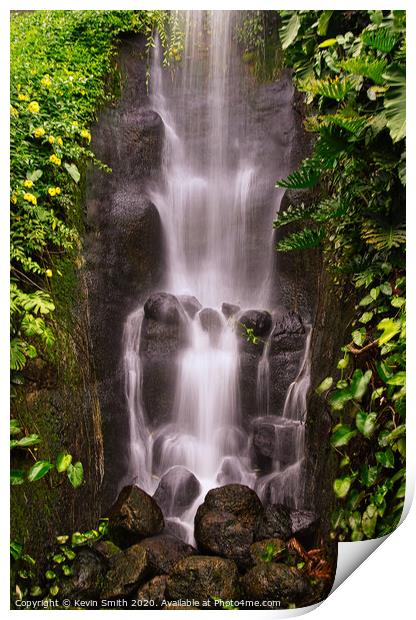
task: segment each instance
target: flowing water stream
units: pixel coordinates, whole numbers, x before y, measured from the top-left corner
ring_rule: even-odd
[[[280,197],[273,187],[279,171],[262,163],[261,141],[249,102],[248,83],[233,37],[238,11],[187,11],[185,15],[185,39],[182,62],[172,79],[170,72],[163,69],[160,45],[155,46],[150,78],[152,107],[162,118],[165,129],[163,167],[158,185],[150,187],[152,201],[158,208],[164,228],[167,247],[166,291],[175,295],[194,295],[203,307],[216,310],[216,334],[209,333],[202,327],[200,312],[188,320],[189,345],[179,354],[177,384],[171,422],[152,434],[148,429],[141,395],[142,377],[139,345],[144,309],[138,308],[127,320],[124,333],[124,357],[127,399],[130,418],[130,462],[135,482],[150,493],[154,492],[161,477],[171,470],[177,472],[175,484],[179,484],[185,468],[194,474],[201,485],[197,496],[182,514],[173,514],[171,519],[186,526],[188,539],[192,539],[192,523],[196,509],[209,489],[221,484],[236,482],[252,486],[261,496],[278,475],[284,491],[273,495],[272,501],[289,501],[297,507],[301,502],[299,474],[303,457],[305,401],[309,378],[309,336],[298,376],[290,387],[282,417],[274,416],[270,408],[269,338],[264,347],[257,370],[257,403],[262,415],[271,417],[276,429],[276,442],[273,472],[259,478],[250,462],[250,440],[242,425],[239,388],[239,352],[235,321],[225,318],[221,312],[222,302],[237,304],[242,308],[270,308],[273,246],[268,240]],[[285,462],[280,453],[288,451],[285,442],[293,444],[294,457]],[[159,438],[157,472],[152,453],[156,438]]]

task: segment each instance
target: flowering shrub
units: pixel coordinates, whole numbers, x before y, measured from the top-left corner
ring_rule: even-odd
[[[11,23],[11,103],[10,107],[11,147],[11,365],[12,370],[22,370],[28,358],[36,357],[40,348],[53,345],[54,339],[48,320],[54,310],[51,292],[52,279],[61,277],[60,270],[53,267],[63,256],[72,261],[80,248],[79,185],[85,165],[90,162],[100,165],[90,149],[91,135],[89,127],[101,105],[113,97],[108,78],[118,75],[114,58],[117,36],[124,31],[142,31],[150,38],[155,23],[163,24],[163,11],[35,11],[12,17]]]

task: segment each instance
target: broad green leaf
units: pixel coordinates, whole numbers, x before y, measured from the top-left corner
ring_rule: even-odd
[[[38,170],[31,171],[26,173],[26,178],[34,183],[35,182],[41,178],[43,174],[43,171],[40,169],[36,169]]]
[[[383,294],[387,296],[391,296],[392,294],[392,288],[389,282],[387,282],[380,285],[380,289]]]
[[[327,32],[329,23],[334,11],[332,10],[324,10],[319,17],[317,27],[317,34],[320,36],[325,36]]]
[[[18,420],[14,419],[11,419],[10,422],[10,435],[13,436],[21,433],[22,431],[21,426],[20,428]]]
[[[352,430],[350,426],[344,425],[337,425],[334,429],[331,438],[331,444],[334,448],[343,446],[348,444],[351,438],[357,434],[355,430]]]
[[[75,182],[78,183],[80,179],[80,174],[78,169],[76,165],[72,163],[73,164],[64,163],[64,166],[67,171]]]
[[[376,482],[378,474],[378,470],[377,466],[369,466],[366,464],[361,467],[361,479],[363,483],[366,487],[370,487]]]
[[[348,493],[351,486],[352,481],[350,477],[346,477],[341,479],[336,479],[333,484],[333,487],[334,491],[338,498],[345,498]]]
[[[352,332],[352,335],[353,341],[357,346],[361,346],[364,344],[366,337],[366,329],[363,327]]]
[[[401,308],[405,303],[405,298],[396,296],[391,299],[391,305],[396,308]]]
[[[331,38],[324,41],[318,45],[318,48],[325,48],[330,47],[338,43],[336,38]]]
[[[56,574],[55,572],[51,570],[47,570],[45,573],[45,575],[46,579],[51,580],[55,579],[56,578]]]
[[[24,483],[25,477],[25,472],[22,470],[11,469],[10,472],[10,484],[13,486],[19,485]]]
[[[290,19],[287,24],[283,26],[280,30],[280,38],[283,50],[287,49],[295,40],[301,25],[301,21],[296,11]]]
[[[401,326],[400,322],[389,318],[383,318],[377,326],[378,329],[384,331],[378,339],[379,345],[383,345],[390,340],[400,332]]]
[[[372,435],[375,429],[377,418],[377,414],[373,412],[368,414],[364,423],[363,431],[363,435],[368,438]]]
[[[19,559],[21,556],[23,550],[23,546],[22,544],[15,541],[11,541],[10,544],[10,553],[15,560]]]
[[[78,462],[73,465],[69,464],[67,471],[68,478],[73,487],[77,488],[83,484],[84,475],[83,466],[81,462]]]
[[[359,320],[360,322],[365,324],[367,323],[373,318],[374,314],[373,312],[366,312],[362,314]]]
[[[368,538],[372,538],[374,534],[378,515],[377,507],[371,503],[366,509],[362,517],[362,529],[364,533]]]
[[[344,357],[339,360],[337,366],[338,369],[343,369],[347,368],[350,360],[350,356],[347,354],[345,354]]]
[[[65,452],[62,452],[58,454],[56,462],[56,468],[59,473],[61,473],[67,470],[72,461],[72,455],[69,454]]]
[[[351,382],[350,390],[353,398],[359,401],[361,400],[366,392],[372,376],[372,371],[368,370],[363,374],[362,369],[356,369],[352,377]]]
[[[329,398],[329,403],[333,410],[337,411],[341,411],[346,403],[352,399],[352,395],[349,389],[344,389],[342,390],[338,390],[332,394]]]
[[[321,394],[326,391],[330,389],[333,383],[333,378],[331,377],[326,377],[320,384],[316,389],[316,394]]]
[[[387,120],[387,125],[390,131],[391,137],[394,143],[406,137],[406,76],[405,67],[399,64],[395,64],[388,68],[386,72],[383,76],[385,79],[389,88],[385,95],[384,102],[384,107]]]
[[[12,440],[10,443],[10,447],[12,448],[16,447],[25,448],[40,444],[40,439],[38,435],[36,434],[31,434],[31,435],[23,437],[17,440]]]
[[[28,473],[27,477],[30,482],[33,482],[38,480],[45,476],[54,466],[50,461],[40,460],[35,463],[30,469]]]
[[[387,383],[390,385],[399,386],[404,386],[406,383],[406,372],[404,371],[399,371],[399,372],[389,379],[388,379]]]

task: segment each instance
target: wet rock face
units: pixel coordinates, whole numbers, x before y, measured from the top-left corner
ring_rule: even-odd
[[[230,303],[224,302],[223,304],[222,302],[221,310],[225,318],[228,319],[234,316],[240,312],[240,306]]]
[[[282,559],[287,549],[286,543],[281,538],[269,538],[252,544],[250,547],[250,556],[253,564],[257,564],[260,562],[274,562]]]
[[[177,298],[170,294],[163,292],[151,294],[145,303],[140,344],[140,351],[143,375],[142,396],[149,424],[154,428],[168,421],[172,414],[175,392],[177,370],[176,365],[177,353],[187,344],[187,320],[185,312]]]
[[[263,507],[255,492],[243,485],[231,484],[210,491],[207,495],[203,504],[198,508],[195,518],[195,538],[200,549],[205,552],[220,555],[226,558],[232,559],[241,567],[246,566],[249,559],[249,549],[254,540],[256,525],[263,512]]]
[[[267,562],[263,562],[258,564],[247,572],[241,579],[242,586],[247,598],[257,600],[280,600],[282,604],[298,603],[307,597],[310,587],[306,578],[295,568],[289,567],[281,563]]]
[[[274,461],[278,461],[281,469],[283,469],[297,461],[298,457],[298,443],[301,439],[304,427],[298,422],[275,416],[264,416],[254,420],[252,424],[252,448],[254,464],[261,469],[264,473],[268,473],[272,469]]]
[[[292,535],[292,526],[290,514],[290,510],[285,506],[281,504],[271,504],[273,505],[266,506],[258,521],[255,534],[255,539],[258,541],[268,538],[280,538],[287,541]]]
[[[235,599],[238,594],[238,573],[236,565],[233,561],[218,557],[204,556],[191,556],[180,561],[176,564],[167,580],[167,595],[170,600],[190,599],[191,598],[202,602],[208,598],[218,597],[224,600]]]
[[[223,323],[220,315],[216,309],[210,308],[203,308],[199,313],[199,319],[202,327],[204,331],[208,333],[213,344],[217,343],[221,332]]]
[[[292,535],[297,538],[302,545],[307,549],[310,549],[314,547],[318,544],[320,521],[315,512],[303,510],[291,510],[291,519]]]
[[[138,545],[135,545],[115,557],[114,561],[103,582],[103,587],[101,593],[101,599],[115,599],[130,596],[137,588],[142,583],[146,580],[150,573],[150,567],[148,555],[145,550]]]
[[[115,503],[110,510],[109,517],[109,526],[112,537],[122,548],[135,543],[146,537],[153,536],[161,533],[164,527],[164,521],[162,512],[152,497],[137,486],[126,486],[120,493]]]
[[[163,534],[156,537],[148,538],[140,542],[139,546],[145,550],[148,556],[149,564],[152,573],[156,575],[169,574],[178,561],[186,557],[196,554],[196,550],[192,546],[185,543],[176,537],[168,534]]]
[[[166,589],[167,577],[163,575],[155,577],[141,586],[138,591],[136,595],[136,600],[145,603],[149,601],[154,601],[154,605],[150,608],[160,608],[164,600],[166,600]]]
[[[180,466],[175,466],[166,472],[161,479],[153,497],[163,512],[165,516],[180,516],[187,509],[191,506],[201,492],[201,486],[197,478],[187,468]]]
[[[106,570],[106,563],[100,555],[92,550],[82,549],[77,555],[72,566],[73,573],[71,577],[63,580],[60,586],[60,591],[63,597],[71,598],[75,597],[82,600],[98,599],[101,587],[101,583]]]
[[[126,157],[124,164],[124,175],[129,169],[132,174],[136,174],[138,168],[150,176],[154,170],[158,168],[161,160],[164,136],[164,124],[162,119],[157,112],[148,108],[141,108],[133,114],[127,114],[123,116],[123,123],[122,127]],[[120,161],[121,169],[124,161]]]
[[[195,296],[187,295],[181,295],[177,297],[182,306],[192,320],[198,312],[202,309],[202,306],[198,300]]]
[[[252,309],[244,311],[238,317],[238,322],[246,328],[241,330],[243,338],[246,337],[246,330],[253,330],[253,335],[259,338],[265,338],[269,333],[272,327],[272,317],[268,311]]]

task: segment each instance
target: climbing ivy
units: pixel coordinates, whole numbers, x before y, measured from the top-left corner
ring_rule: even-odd
[[[311,156],[303,161],[298,170],[276,184],[287,189],[314,189],[315,200],[312,205],[292,205],[275,219],[276,228],[296,223],[299,228],[279,242],[278,251],[300,250],[320,246],[335,282],[356,299],[350,342],[344,346],[334,376],[325,378],[316,391],[326,397],[334,421],[330,443],[338,456],[338,470],[333,487],[339,504],[332,517],[333,533],[341,540],[358,540],[380,536],[392,532],[400,519],[405,491],[405,231],[405,11],[282,11],[281,39],[286,64],[294,69],[295,85],[304,93],[308,112],[304,127],[316,136]]]

